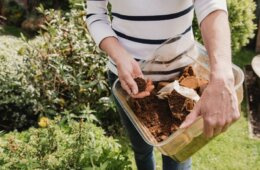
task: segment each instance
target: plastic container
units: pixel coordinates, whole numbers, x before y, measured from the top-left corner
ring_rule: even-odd
[[[161,142],[157,142],[153,135],[150,132],[147,127],[144,126],[139,120],[133,111],[130,107],[128,103],[129,96],[121,87],[118,79],[113,86],[112,91],[118,101],[133,124],[136,128],[144,140],[149,144],[155,147],[163,154],[169,156],[173,159],[179,162],[183,162],[191,156],[210,141],[203,137],[203,120],[201,116],[189,127],[185,129],[180,129],[172,134],[165,140]],[[204,47],[199,44],[196,44],[196,48],[198,48],[198,57],[196,58],[197,62],[194,62],[192,65],[196,73],[196,75],[207,79],[209,75],[207,62],[208,60],[206,51]],[[239,105],[242,101],[243,97],[243,88],[242,84],[244,80],[244,75],[241,69],[235,65],[233,65],[233,70],[235,78],[235,86],[236,92],[238,99]]]

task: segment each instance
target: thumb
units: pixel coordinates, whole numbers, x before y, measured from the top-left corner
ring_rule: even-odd
[[[200,100],[195,106],[191,112],[186,118],[184,122],[180,125],[180,128],[186,128],[192,124],[197,118],[200,114]]]

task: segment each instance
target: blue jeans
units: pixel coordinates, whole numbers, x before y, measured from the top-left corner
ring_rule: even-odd
[[[145,142],[136,129],[129,119],[116,99],[114,99],[117,109],[118,112],[120,116],[121,121],[125,128],[128,136],[130,140],[132,148],[134,152],[135,159],[136,165],[138,170],[155,170],[155,163],[153,151],[153,146],[150,145]],[[163,170],[190,170],[191,168],[191,159],[189,159],[182,163],[178,163],[168,156],[162,155]],[[108,71],[108,77],[111,88],[114,82],[117,78],[117,76],[110,71]]]

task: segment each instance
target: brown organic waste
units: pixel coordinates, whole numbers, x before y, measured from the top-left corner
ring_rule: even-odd
[[[129,103],[134,112],[138,118],[149,130],[158,142],[160,142],[168,138],[173,132],[177,130],[186,117],[194,107],[195,103],[194,101],[190,99],[183,96],[174,90],[168,95],[167,99],[159,99],[157,96],[157,92],[163,87],[170,82],[154,82],[155,87],[150,96],[140,99],[130,98]],[[197,77],[196,76],[191,66],[187,66],[183,71],[179,79],[180,85],[187,87],[192,88],[198,92],[198,94],[201,94],[202,86],[204,89],[208,81]],[[137,82],[139,90],[146,86],[144,83],[139,83],[141,78],[139,78],[134,80]],[[141,81],[145,83],[145,80]],[[140,84],[143,86],[139,87]]]
[[[137,84],[138,88],[138,92],[140,92],[145,91],[146,87],[146,81],[143,79],[139,77],[138,77],[134,79]]]

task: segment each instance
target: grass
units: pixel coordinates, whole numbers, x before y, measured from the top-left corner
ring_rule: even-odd
[[[221,135],[215,139],[210,143],[203,148],[196,154],[193,157],[193,169],[198,170],[211,170],[209,169],[216,170],[255,170],[260,169],[260,140],[253,140],[248,138],[248,128],[247,119],[242,116],[239,121],[234,124],[227,132]]]
[[[255,52],[249,49],[242,49],[241,51],[235,54],[234,55],[233,59],[233,63],[237,65],[242,68],[243,68],[244,65],[251,64],[252,59],[256,54]]]

